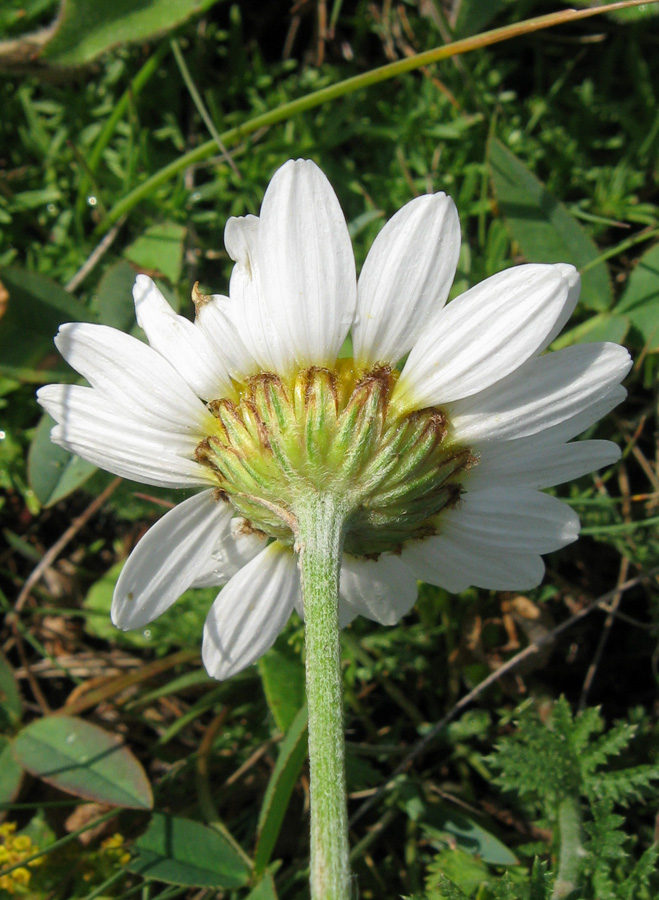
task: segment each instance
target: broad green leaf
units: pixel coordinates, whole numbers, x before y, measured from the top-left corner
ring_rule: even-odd
[[[255,873],[259,874],[264,871],[269,862],[280,831],[292,792],[307,754],[307,710],[305,705],[298,712],[281,746],[279,756],[268,785],[259,817],[257,829],[257,843],[254,860]]]
[[[44,414],[35,432],[28,455],[28,480],[35,495],[43,507],[50,507],[74,491],[97,471],[94,465],[70,453],[51,441],[50,434],[55,422],[48,414]]]
[[[608,341],[620,343],[625,339],[630,326],[630,317],[606,312],[597,314],[568,331],[561,334],[552,344],[552,349],[556,350],[578,343]]]
[[[299,656],[284,639],[277,641],[274,647],[258,661],[258,667],[268,705],[279,730],[284,733],[288,730],[305,700],[305,677],[303,664]]]
[[[151,646],[151,628],[159,623],[158,619],[146,629],[135,629],[125,632],[121,632],[113,625],[110,616],[113,595],[116,583],[125,563],[124,559],[113,566],[97,581],[90,588],[83,602],[83,608],[91,614],[85,619],[85,629],[89,634],[112,643],[135,648]]]
[[[30,837],[32,843],[43,849],[49,848],[57,839],[61,832],[59,831],[58,824],[52,815],[47,815],[44,808],[38,808],[20,832]],[[58,834],[54,829],[58,827]],[[45,900],[45,898],[39,898],[39,900]]]
[[[133,648],[151,647],[158,655],[165,655],[172,647],[197,646],[207,613],[218,592],[217,588],[193,589],[185,592],[174,605],[145,628],[122,632],[113,625],[110,615],[113,594],[118,577],[125,563],[123,561],[116,564],[98,581],[91,587],[83,603],[84,609],[90,613],[85,622],[85,629],[91,635],[109,641],[115,645]]]
[[[95,299],[98,311],[99,322],[127,332],[131,330],[135,324],[135,312],[132,291],[136,276],[135,268],[126,260],[120,260],[107,270],[98,285],[95,295]]]
[[[14,801],[20,790],[23,777],[23,770],[16,761],[13,753],[10,739],[4,735],[0,735],[0,804],[7,804]]]
[[[558,201],[512,152],[496,139],[490,142],[489,161],[494,189],[499,208],[511,231],[512,236],[529,262],[548,263],[569,262],[580,269],[599,257],[599,250],[564,205]],[[581,301],[587,308],[600,311],[609,309],[613,301],[612,289],[606,265],[601,261],[585,272],[582,278]]]
[[[0,271],[0,287],[4,286],[9,295],[5,312],[0,321],[0,372],[20,379],[25,376],[25,371],[29,369],[33,377],[28,376],[29,380],[34,380],[34,370],[47,367],[52,371],[43,377],[46,381],[55,372],[71,377],[71,371],[56,350],[53,340],[61,323],[72,321],[91,321],[92,317],[87,309],[55,282],[36,272],[15,268],[8,268]]]
[[[273,877],[270,873],[266,873],[262,879],[250,893],[245,900],[278,900]]]
[[[497,838],[490,832],[468,817],[461,814],[450,808],[442,806],[438,808],[432,807],[426,810],[425,821],[432,827],[428,827],[428,832],[440,840],[448,837],[449,841],[469,853],[474,854],[487,863],[499,866],[509,866],[519,864],[516,856]]]
[[[22,715],[22,702],[13,670],[3,655],[0,653],[0,731],[15,727],[20,722]]]
[[[185,227],[172,222],[164,222],[150,227],[132,244],[124,252],[125,257],[142,269],[153,275],[160,274],[166,278],[172,283],[176,283],[180,277],[183,255],[184,242],[186,231]]]
[[[153,800],[151,789],[141,764],[119,738],[79,718],[63,716],[49,716],[35,721],[22,730],[14,740],[14,754],[17,760],[27,771],[59,789],[83,798],[115,806],[138,809],[151,809]]]
[[[659,352],[659,244],[655,244],[641,257],[629,278],[625,291],[615,309],[616,313],[624,313],[642,336],[644,346],[651,352]]]
[[[168,883],[196,887],[223,888],[227,889],[241,887],[247,883],[251,873],[243,857],[221,833],[196,821],[154,812],[147,830],[134,844],[133,849],[138,855],[127,864],[128,870],[148,878]]]
[[[102,3],[97,0],[63,0],[53,37],[46,44],[42,57],[54,64],[70,66],[80,66],[112,47],[124,42],[142,41],[173,28],[189,18],[210,8],[218,0],[114,0],[110,3]]]
[[[451,900],[455,898],[474,897],[481,886],[490,879],[490,872],[482,860],[458,847],[450,847],[437,854],[429,868],[429,874],[427,884],[429,888],[437,886],[440,888],[439,896]],[[443,881],[444,877],[449,880],[448,885]],[[454,893],[449,892],[449,886],[453,889]],[[464,890],[464,894],[457,892]]]

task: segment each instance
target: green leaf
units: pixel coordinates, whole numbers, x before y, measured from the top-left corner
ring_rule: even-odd
[[[3,655],[0,653],[0,730],[4,731],[19,724],[22,716],[22,702],[13,670]]]
[[[650,765],[641,765],[639,766],[605,772],[595,776],[587,786],[587,790],[593,800],[598,799],[608,799],[622,806],[627,806],[633,800],[638,801],[642,800],[644,790],[650,790],[653,781],[659,780],[659,771]]]
[[[39,209],[45,206],[49,203],[58,203],[62,198],[62,193],[56,188],[43,188],[39,189],[24,191],[14,195],[12,199],[12,208],[17,211],[22,210]]]
[[[267,702],[271,712],[280,731],[284,733],[288,730],[305,701],[305,676],[303,662],[285,638],[278,641],[273,648],[258,661],[258,668]]]
[[[124,255],[141,269],[152,275],[160,274],[172,283],[176,283],[180,277],[183,255],[183,247],[186,231],[185,227],[172,222],[164,222],[150,227],[132,244],[124,251]]]
[[[649,352],[659,352],[659,244],[655,244],[641,257],[630,276],[625,290],[616,308],[616,313],[625,313],[633,325],[640,333]]]
[[[135,312],[132,291],[136,276],[135,268],[126,260],[120,260],[108,269],[100,281],[95,294],[99,322],[127,332],[132,329],[135,324]]]
[[[270,873],[266,873],[263,878],[250,893],[245,900],[278,900],[274,880]]]
[[[599,258],[599,250],[564,205],[557,200],[517,157],[498,140],[492,140],[489,149],[489,160],[496,199],[513,237],[529,262],[550,263],[564,262],[571,263],[579,269]],[[582,275],[581,300],[586,307],[599,311],[608,310],[614,301],[606,264],[599,262]]]
[[[621,900],[632,900],[641,896],[641,889],[646,888],[646,896],[651,896],[650,883],[657,870],[657,863],[659,856],[659,847],[656,842],[646,849],[621,887],[620,896]]]
[[[455,38],[462,38],[479,32],[485,29],[496,16],[506,5],[505,0],[489,0],[485,3],[481,0],[462,0],[457,6],[458,10],[453,27]]]
[[[551,891],[552,874],[548,871],[548,866],[546,861],[535,858],[531,874],[530,893],[529,900],[547,900]]]
[[[120,43],[142,41],[173,28],[192,16],[200,13],[211,7],[218,0],[115,0],[111,3],[100,3],[96,0],[63,0],[54,35],[48,42],[41,56],[51,62],[59,65],[78,66],[90,61],[103,52]]]
[[[150,809],[153,803],[151,788],[140,763],[118,737],[78,718],[63,716],[50,716],[35,721],[22,730],[14,740],[14,754],[19,763],[29,772],[61,790],[84,798],[114,806],[138,809]]]
[[[26,540],[7,528],[3,528],[1,533],[10,547],[25,559],[27,559],[35,565],[41,561],[42,555],[35,547]]]
[[[112,622],[110,616],[113,595],[117,580],[125,564],[124,559],[110,568],[103,577],[94,583],[89,590],[83,602],[84,609],[93,614],[86,619],[85,630],[90,634],[95,637],[133,648],[140,648],[152,645],[150,626],[147,635],[143,629],[136,629],[126,632],[120,632]]]
[[[18,795],[20,790],[23,777],[23,771],[15,759],[13,753],[10,739],[4,735],[0,735],[0,804],[7,804],[13,802]]]
[[[426,827],[430,837],[458,846],[467,852],[476,855],[485,862],[499,866],[509,866],[518,864],[517,858],[498,838],[469,818],[447,807],[431,807],[426,811],[425,819],[431,827]]]
[[[503,877],[495,883],[492,898],[492,900],[519,900],[519,893],[510,877],[509,873],[504,873]]]
[[[561,335],[553,342],[552,349],[556,350],[578,343],[608,341],[620,343],[625,339],[630,326],[629,317],[607,312],[597,314]]]
[[[581,749],[582,755],[582,770],[587,775],[591,775],[600,766],[608,766],[610,757],[618,756],[628,747],[636,732],[636,727],[625,722],[618,722],[605,733],[593,738],[589,747],[585,741]],[[599,715],[599,728],[592,728],[587,737],[590,739],[592,734],[602,730],[603,722]],[[575,725],[588,714],[591,708],[586,708],[576,721]]]
[[[89,311],[54,281],[38,273],[17,268],[8,268],[0,271],[0,287],[4,286],[9,295],[7,306],[0,325],[0,371],[18,379],[47,381],[56,372],[71,377],[71,371],[57,352],[53,342],[57,330],[64,321],[92,321]],[[38,369],[49,367],[53,370],[40,379]]]
[[[196,821],[154,812],[147,830],[134,844],[134,849],[139,855],[127,864],[128,871],[167,883],[194,887],[237,888],[246,884],[251,873],[244,859],[226,838],[219,832]]]
[[[437,859],[437,863],[447,870],[453,877],[449,879],[443,871],[439,871],[433,876],[432,872],[428,879],[427,890],[434,900],[467,900],[467,897],[472,897],[474,893],[484,882],[487,877],[487,870],[480,866],[460,850],[456,850],[454,855],[449,851]],[[453,879],[456,866],[460,880],[460,887]],[[475,874],[470,871],[473,867]],[[464,872],[460,867],[462,863]]]
[[[122,632],[113,625],[110,615],[113,594],[116,583],[125,561],[121,561],[108,570],[104,576],[91,587],[83,603],[84,609],[91,613],[86,620],[85,629],[91,635],[109,641],[115,645],[133,648],[151,647],[158,655],[164,655],[173,647],[188,646],[197,647],[207,613],[218,593],[218,588],[193,589],[185,592],[174,605],[145,628]]]
[[[30,486],[42,506],[50,507],[74,491],[94,474],[97,470],[96,466],[70,453],[51,441],[50,433],[56,422],[45,413],[35,431],[28,455],[28,478]]]
[[[299,773],[307,754],[307,709],[305,704],[298,712],[281,746],[279,756],[268,785],[259,817],[257,829],[257,843],[254,860],[255,871],[258,875],[264,871],[269,862],[284,819],[290,797],[297,781]]]

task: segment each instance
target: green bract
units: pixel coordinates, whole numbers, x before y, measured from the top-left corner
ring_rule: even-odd
[[[451,439],[447,416],[437,407],[400,415],[390,399],[398,374],[389,367],[377,367],[363,374],[356,371],[352,360],[339,360],[335,369],[313,367],[302,369],[289,381],[269,372],[249,378],[236,399],[214,400],[208,405],[216,419],[218,429],[199,444],[195,457],[214,471],[220,490],[245,520],[243,529],[257,530],[288,545],[294,545],[299,507],[314,490],[335,495],[346,512],[345,551],[355,555],[374,557],[384,552],[399,551],[406,540],[425,537],[436,533],[435,516],[444,508],[455,504],[462,493],[458,477],[476,462],[468,448]]]

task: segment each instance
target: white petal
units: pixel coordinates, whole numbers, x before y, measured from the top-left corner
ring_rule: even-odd
[[[350,616],[361,615],[384,625],[393,625],[412,608],[417,598],[417,588],[416,579],[395,555],[381,554],[376,561],[356,557],[345,553],[342,560],[340,579],[340,593],[350,611]],[[349,617],[346,610],[342,618]]]
[[[186,487],[193,486],[206,486],[214,481],[211,471],[194,460],[194,451],[202,436],[183,434],[168,430],[167,426],[157,427],[149,421],[140,421],[118,407],[95,389],[76,385],[47,385],[37,392],[38,401],[59,424],[51,431],[51,439],[57,444],[102,468],[122,477],[158,486]]]
[[[512,373],[543,346],[559,322],[566,321],[566,306],[571,314],[578,295],[571,288],[575,279],[566,276],[564,266],[528,264],[503,271],[485,280],[448,304],[430,324],[411,351],[396,388],[395,398],[398,404],[409,409],[437,405],[465,398],[484,390]],[[568,267],[570,275],[576,276],[576,271]]]
[[[463,496],[458,507],[441,513],[441,533],[458,540],[465,540],[472,546],[481,545],[486,552],[508,549],[515,553],[549,553],[575,541],[579,535],[579,517],[566,503],[527,487],[507,488],[496,487],[480,491],[471,491]]]
[[[120,406],[157,426],[171,426],[182,433],[205,430],[213,417],[175,369],[157,352],[137,339],[108,326],[74,323],[61,326],[55,342],[61,353],[71,366],[88,380],[91,385]]]
[[[144,331],[151,347],[168,360],[197,395],[207,400],[222,398],[232,389],[229,375],[220,358],[213,350],[203,332],[187,319],[177,315],[151,279],[145,275],[138,275],[133,290],[137,322]]]
[[[570,440],[590,428],[607,415],[627,397],[627,390],[621,385],[615,385],[608,393],[597,399],[590,405],[571,416],[533,435],[536,439],[546,441],[556,445]],[[507,443],[509,439],[504,435],[500,441],[495,440],[488,443]],[[479,450],[485,445],[476,445]]]
[[[570,318],[577,304],[581,291],[581,278],[579,272],[573,265],[564,263],[556,263],[552,266],[561,272],[567,280],[569,287],[569,295],[562,312],[558,318],[553,328],[549,333],[536,352],[538,354],[546,350],[562,331]]]
[[[230,520],[229,534],[218,535],[218,541],[206,563],[201,567],[193,583],[192,587],[202,587],[220,585],[224,584],[244,566],[264,549],[268,539],[266,535],[261,532],[255,532],[243,518],[237,517]]]
[[[239,571],[222,590],[209,612],[204,629],[202,656],[205,667],[211,676],[220,680],[227,678],[251,664],[270,648],[291,614],[300,592],[300,585],[298,569],[292,552],[275,541]]]
[[[417,577],[431,584],[437,585],[452,593],[460,593],[472,586],[494,590],[528,590],[538,585],[542,580],[544,573],[544,563],[539,555],[515,553],[511,551],[487,553],[480,544],[473,545],[464,540],[457,540],[445,535],[439,535],[405,545],[400,558]]]
[[[259,365],[247,349],[239,333],[234,306],[230,299],[221,295],[213,295],[198,306],[195,321],[196,328],[200,328],[228,371],[230,375],[238,381],[243,381],[248,376],[256,373],[259,369]]]
[[[164,613],[193,582],[197,573],[210,554],[220,535],[228,535],[233,510],[228,503],[214,500],[214,492],[209,490],[189,498],[168,512],[151,527],[134,549],[124,567],[115,587],[111,615],[115,625],[124,630],[142,627]]]
[[[276,362],[282,373],[295,362],[300,366],[333,365],[353,321],[356,303],[356,278],[354,258],[346,223],[337,198],[326,177],[312,161],[292,160],[284,164],[274,176],[265,194],[260,215],[258,253],[263,295],[269,314],[282,343],[282,357]]]
[[[278,370],[281,360],[286,358],[286,349],[274,325],[265,301],[259,255],[261,226],[258,217],[251,216],[231,218],[226,223],[224,235],[225,247],[231,258],[236,262],[231,275],[230,288],[231,307],[239,334],[250,356],[257,361],[261,369],[273,372]]]
[[[548,443],[543,432],[528,438],[505,442],[493,442],[485,445],[480,453],[480,461],[469,473],[465,483],[469,491],[496,486],[524,486],[540,489],[571,481],[595,470],[611,465],[620,458],[620,448],[610,441],[593,440],[562,444]]]
[[[498,590],[526,590],[540,583],[545,570],[539,554],[552,551],[576,539],[579,527],[578,518],[570,508],[554,498],[526,489],[493,490],[466,494],[460,507],[441,514],[441,535],[412,543],[403,549],[401,559],[418,577],[456,593],[463,592],[469,585]]]
[[[624,347],[607,343],[594,343],[571,347],[529,360],[511,375],[486,390],[451,405],[448,411],[456,438],[469,444],[494,440],[509,440],[534,434],[580,416],[592,405],[609,399],[614,388],[631,369],[632,361]]]
[[[391,218],[377,236],[363,266],[358,283],[357,315],[352,332],[354,355],[359,364],[369,368],[376,363],[394,364],[411,349],[433,315],[439,312],[445,303],[454,277],[459,255],[461,238],[459,218],[454,202],[443,193],[417,197],[408,203]]]
[[[463,541],[473,547],[480,546],[489,554],[502,549],[521,554],[549,553],[577,539],[580,526],[578,516],[568,505],[555,498],[526,487],[495,488],[470,492],[462,496],[459,507],[443,512],[440,519],[441,533],[459,542]]]
[[[465,591],[471,583],[467,568],[462,563],[461,557],[456,559],[453,553],[453,542],[442,536],[433,536],[426,539],[407,542],[404,546],[400,556],[401,561],[416,578],[430,584],[436,585],[456,594]]]

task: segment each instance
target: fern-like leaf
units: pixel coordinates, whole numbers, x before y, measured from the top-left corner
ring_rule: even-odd
[[[496,882],[492,896],[492,900],[520,900],[519,889],[514,883],[512,879],[508,873],[505,873],[503,877]]]
[[[549,900],[551,892],[552,878],[551,874],[548,870],[547,862],[536,858],[533,867],[531,875],[530,890],[529,900]]]
[[[610,757],[618,756],[628,745],[636,732],[636,726],[622,722],[617,724],[604,734],[595,740],[591,742],[589,746],[583,748],[585,752],[582,761],[582,770],[586,778],[599,767],[607,763]]]
[[[552,717],[551,728],[541,722],[535,710],[527,708],[521,711],[517,732],[500,743],[491,762],[500,771],[495,781],[506,790],[517,793],[523,801],[535,808],[554,808],[561,797],[579,791],[580,774],[577,757],[573,754],[569,739],[569,706],[566,713],[564,704],[556,704],[559,709],[558,722]]]
[[[609,800],[622,806],[628,805],[630,801],[643,799],[644,790],[651,788],[651,783],[659,778],[659,770],[646,765],[601,773],[594,776],[586,783],[584,792],[590,799]]]
[[[456,885],[441,873],[437,878],[437,883],[432,893],[428,895],[428,900],[467,900],[467,895]]]
[[[629,876],[620,887],[619,900],[640,900],[645,896],[649,900],[659,894],[659,874],[657,870],[657,862],[659,858],[659,844],[654,844],[646,850],[637,862]]]
[[[589,837],[584,846],[587,852],[586,873],[590,875],[598,900],[620,900],[617,896],[618,886],[613,876],[614,869],[627,858],[627,852],[624,847],[628,839],[621,827],[624,823],[624,817],[612,812],[613,802],[609,800],[596,801],[592,808],[593,820],[585,824],[584,828]]]

